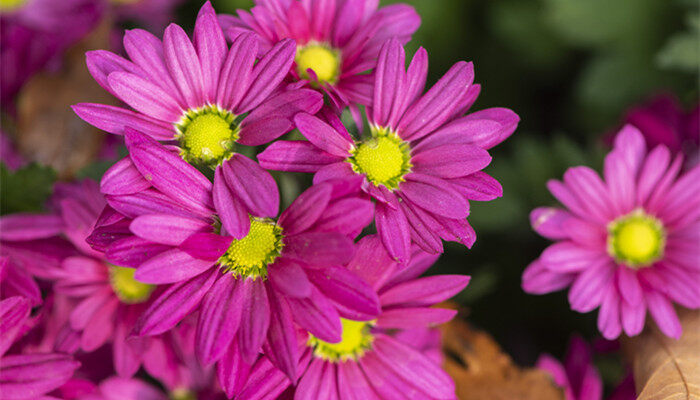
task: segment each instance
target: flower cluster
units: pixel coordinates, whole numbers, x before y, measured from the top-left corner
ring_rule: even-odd
[[[480,92],[471,63],[458,62],[427,91],[428,53],[420,47],[407,67],[404,46],[421,22],[413,7],[399,4],[377,9],[377,1],[261,1],[249,12],[240,11],[237,16],[217,15],[209,1],[199,10],[192,37],[174,23],[165,28],[162,38],[138,28],[123,33],[124,57],[103,49],[86,53],[87,68],[98,83],[121,102],[120,106],[86,103],[72,107],[89,124],[123,138],[129,154],[111,167],[98,183],[90,180],[56,185],[47,214],[18,214],[0,218],[0,239],[3,243],[0,348],[3,354],[0,391],[11,398],[33,398],[49,393],[67,398],[148,398],[339,399],[454,398],[454,382],[440,367],[438,325],[454,318],[455,310],[432,307],[465,289],[470,277],[457,275],[421,277],[443,252],[443,240],[472,246],[476,234],[467,221],[470,200],[487,201],[502,195],[500,183],[482,171],[492,160],[487,151],[513,134],[520,118],[507,108],[468,112]],[[312,185],[283,204],[277,185],[289,177],[274,171],[314,173]],[[157,387],[138,378],[141,369],[162,384]],[[282,138],[297,129],[306,140]],[[95,363],[91,353],[112,363]]]

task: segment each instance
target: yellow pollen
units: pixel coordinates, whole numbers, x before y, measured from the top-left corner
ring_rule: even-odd
[[[366,175],[369,181],[376,185],[383,185],[391,189],[397,188],[399,183],[403,181],[403,176],[410,171],[411,166],[410,159],[410,153],[408,144],[402,141],[396,134],[390,133],[385,130],[380,130],[370,139],[361,143],[353,150],[352,155],[348,160],[351,164],[355,172]]]
[[[267,274],[267,266],[272,263],[280,254],[283,244],[282,229],[272,221],[251,218],[250,232],[242,239],[233,241],[227,251],[219,260],[219,264],[227,271],[238,277],[250,277],[254,279],[259,277],[266,278]]]
[[[196,394],[193,392],[185,388],[177,388],[170,393],[170,399],[173,400],[196,400],[197,398]]]
[[[111,266],[109,268],[109,280],[114,292],[123,303],[130,304],[135,304],[147,301],[155,287],[156,286],[140,282],[134,279],[135,268]]]
[[[297,52],[296,58],[297,70],[300,76],[304,79],[311,79],[307,70],[312,69],[320,83],[335,83],[339,74],[340,64],[340,60],[338,52],[323,45],[317,44],[311,44],[304,47],[300,47]]]
[[[342,332],[341,341],[337,343],[328,343],[310,335],[307,345],[313,348],[315,356],[331,361],[345,361],[349,359],[357,360],[370,348],[373,341],[373,336],[370,331],[373,321],[355,321],[341,318],[342,328]]]
[[[25,4],[27,0],[0,0],[0,11],[10,11],[18,8],[24,5]]]
[[[663,256],[665,244],[665,230],[660,221],[640,210],[636,210],[631,213],[617,219],[608,225],[608,253],[619,262],[634,268],[642,268],[652,264]]]
[[[191,110],[183,117],[182,122],[176,126],[180,133],[178,137],[182,150],[181,154],[184,159],[191,163],[216,166],[233,155],[233,148],[238,136],[238,127],[234,124],[235,116],[230,113],[215,106],[211,106],[196,110]]]

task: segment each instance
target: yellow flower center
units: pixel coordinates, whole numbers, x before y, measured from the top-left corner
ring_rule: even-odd
[[[131,304],[143,303],[149,299],[150,295],[156,286],[140,282],[134,279],[135,268],[113,266],[112,264],[109,268],[109,280],[113,290],[122,303]]]
[[[282,228],[270,220],[251,218],[250,229],[248,235],[239,240],[234,240],[225,254],[219,259],[219,263],[226,271],[231,273],[237,277],[249,277],[255,279],[259,277],[267,278],[267,266],[272,263],[279,256],[283,246],[283,241]]]
[[[197,400],[197,398],[196,393],[193,392],[185,388],[177,388],[170,393],[170,399],[173,400]]]
[[[619,262],[636,269],[651,265],[663,256],[666,239],[665,229],[660,221],[638,209],[611,222],[608,226],[608,253]]]
[[[366,175],[369,181],[377,186],[383,185],[390,189],[397,189],[400,182],[404,181],[404,177],[410,170],[412,166],[410,162],[411,158],[409,145],[401,140],[396,134],[386,129],[373,129],[371,138],[361,143],[351,151],[352,155],[346,160],[352,164],[353,170],[357,173]]]
[[[27,0],[0,0],[0,11],[10,11],[18,8],[24,5],[25,4]]]
[[[366,351],[371,348],[371,345],[374,339],[371,333],[371,327],[374,321],[355,321],[341,318],[342,328],[342,334],[341,341],[337,343],[329,343],[321,340],[312,335],[310,335],[307,345],[314,349],[314,355],[323,359],[334,362],[343,361],[350,359],[356,360],[363,356]]]
[[[216,106],[208,106],[203,108],[189,111],[182,117],[181,121],[176,127],[179,133],[178,138],[181,149],[181,157],[192,164],[202,164],[215,166],[228,159],[232,156],[235,143],[239,137],[239,129],[236,123],[236,116],[231,113]]]
[[[302,78],[307,80],[311,78],[307,69],[313,70],[317,78],[319,83],[328,83],[332,84],[336,82],[339,74],[340,66],[340,59],[338,51],[330,48],[321,44],[311,44],[298,48],[295,60],[297,65],[297,71]]]

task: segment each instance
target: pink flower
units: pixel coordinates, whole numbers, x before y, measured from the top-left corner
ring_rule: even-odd
[[[323,90],[330,98],[335,106],[340,109],[349,103],[356,112],[356,104],[370,105],[372,101],[371,89],[373,76],[366,73],[375,67],[380,48],[385,40],[395,38],[402,44],[407,43],[420,24],[420,18],[412,7],[405,4],[395,4],[377,9],[377,0],[349,0],[329,1],[317,0],[303,1],[258,0],[250,12],[240,10],[237,17],[226,15],[219,16],[222,26],[231,41],[242,33],[253,31],[258,34],[261,49],[266,50],[282,39],[290,38],[295,40],[297,44],[295,63],[290,70],[293,77]]]
[[[572,336],[567,353],[563,364],[550,355],[546,354],[541,355],[537,362],[537,368],[544,370],[550,373],[555,383],[564,389],[566,400],[601,400],[603,393],[603,383],[601,378],[592,361],[591,351],[588,345],[583,339],[578,336]]]
[[[330,179],[361,180],[363,190],[377,200],[375,220],[378,232],[390,255],[405,263],[408,259],[412,242],[428,252],[436,254],[443,251],[441,239],[460,242],[470,247],[474,242],[475,234],[466,219],[469,213],[469,200],[489,200],[501,196],[502,190],[498,181],[480,171],[492,161],[487,150],[509,137],[516,128],[519,118],[511,110],[500,108],[487,109],[463,116],[479,94],[479,85],[472,85],[474,76],[472,63],[458,62],[426,93],[422,95],[427,73],[427,52],[420,48],[406,71],[404,65],[405,51],[397,39],[386,42],[380,53],[374,88],[374,106],[366,112],[371,129],[370,136],[360,140],[353,138],[337,116],[327,110],[323,114],[324,119],[302,113],[295,117],[296,126],[309,141],[276,141],[257,157],[264,168],[278,170],[315,173],[314,182],[318,183]]]
[[[144,26],[150,31],[158,31],[162,30],[167,26],[169,22],[175,20],[175,14],[176,8],[182,4],[185,0],[112,0],[114,11],[119,21],[138,21],[139,24]]]
[[[527,268],[523,275],[523,289],[529,293],[542,294],[569,287],[569,301],[573,310],[586,313],[600,306],[597,326],[607,339],[615,338],[623,331],[630,336],[637,335],[643,328],[647,310],[665,335],[677,338],[681,336],[681,326],[673,307],[673,302],[692,309],[700,307],[700,244],[700,167],[696,166],[686,173],[679,176],[683,157],[679,155],[673,161],[668,148],[661,144],[648,153],[641,133],[629,124],[616,136],[614,150],[605,158],[604,181],[589,167],[570,168],[564,176],[564,181],[549,181],[549,191],[567,208],[537,208],[531,214],[532,227],[541,235],[558,242],[545,250],[540,257]]]

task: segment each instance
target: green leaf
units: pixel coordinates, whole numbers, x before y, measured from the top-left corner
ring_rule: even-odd
[[[677,34],[669,39],[657,55],[656,60],[658,64],[661,68],[681,70],[694,73],[700,68],[700,13],[689,16],[688,23],[691,29],[685,32]]]
[[[45,202],[52,192],[53,185],[56,180],[56,173],[52,168],[36,164],[32,164],[22,168],[14,172],[10,171],[4,164],[0,164],[0,181],[2,184],[2,189],[0,192],[0,214],[4,215],[6,214],[20,212],[38,212],[43,210]]]

